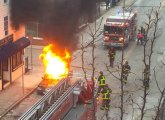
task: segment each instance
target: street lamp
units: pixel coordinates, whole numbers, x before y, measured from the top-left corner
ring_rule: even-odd
[[[24,94],[24,68],[23,70],[24,66],[24,54],[23,52],[21,58],[22,56],[21,60],[22,58],[22,86],[23,96]]]

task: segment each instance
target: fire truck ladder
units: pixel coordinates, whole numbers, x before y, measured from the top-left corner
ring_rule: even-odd
[[[65,100],[69,93],[73,92],[73,88],[77,86],[78,85],[78,81],[77,81],[72,85],[71,86],[68,84],[68,80],[66,79],[61,80],[54,88],[53,88],[47,93],[34,105],[25,113],[18,119],[21,120],[48,120],[51,116],[58,108],[63,102]]]

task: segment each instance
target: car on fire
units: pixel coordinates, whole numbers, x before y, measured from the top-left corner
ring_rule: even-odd
[[[57,84],[57,80],[47,79],[49,78],[43,77],[42,78],[42,79],[37,88],[37,93],[41,95],[45,95],[47,92],[51,90],[51,88]]]

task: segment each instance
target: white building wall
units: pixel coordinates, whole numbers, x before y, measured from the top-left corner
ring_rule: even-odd
[[[1,40],[9,35],[13,34],[13,40],[15,41],[24,36],[25,36],[25,27],[22,25],[21,25],[19,30],[15,31],[17,30],[12,29],[10,19],[10,13],[9,0],[5,0],[8,2],[6,3],[4,3],[4,0],[0,0],[0,40]],[[22,66],[20,66],[20,67],[16,69],[16,70],[11,73],[12,77],[11,77],[13,82],[15,80],[22,76]],[[9,25],[8,31],[8,35],[5,35],[4,26],[4,17],[5,17],[8,16],[8,24],[9,22],[8,27]],[[4,71],[3,74],[4,80],[8,80],[9,82],[10,78],[10,69],[7,70],[9,71]],[[10,65],[10,61],[9,63],[8,61],[8,65]],[[2,81],[0,79],[0,85]],[[8,66],[9,68],[11,67],[9,66]],[[9,61],[9,59],[7,60]],[[1,87],[1,84],[0,86]],[[0,89],[1,91],[1,88]]]
[[[9,29],[8,27],[9,31],[9,34],[7,35],[9,35],[13,34],[14,36],[14,41],[15,41],[20,38],[24,36],[25,36],[25,27],[23,26],[24,25],[20,26],[20,29],[16,31],[17,30],[12,29],[10,19],[10,10],[9,6],[9,0],[7,0],[8,2],[6,3],[4,3],[4,0],[0,0],[0,40],[6,37],[5,35],[4,28],[4,17],[7,16],[9,17]]]
[[[5,37],[4,26],[4,17],[8,15],[9,15],[9,3],[7,2],[8,3],[4,3],[4,0],[0,0],[0,40],[4,38]]]

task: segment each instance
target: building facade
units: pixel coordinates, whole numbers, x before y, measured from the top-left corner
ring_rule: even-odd
[[[11,24],[10,17],[10,13],[9,0],[0,0],[0,90],[3,90],[6,86],[10,85],[13,81],[17,79],[23,74],[24,70],[24,48],[30,45],[30,41],[25,37],[25,27],[21,25],[19,30],[16,30],[12,29]]]

